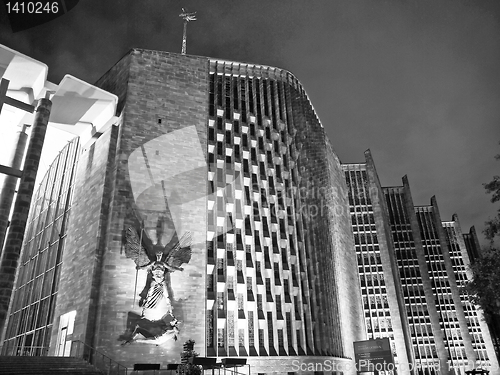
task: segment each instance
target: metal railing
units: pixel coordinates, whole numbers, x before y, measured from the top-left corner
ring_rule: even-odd
[[[70,356],[82,359],[92,365],[104,374],[109,375],[127,375],[128,369],[114,360],[79,340],[74,340],[71,345],[71,349]]]

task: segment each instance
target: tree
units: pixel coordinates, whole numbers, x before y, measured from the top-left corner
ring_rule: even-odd
[[[187,375],[200,375],[202,372],[202,368],[199,366],[188,362],[190,359],[198,356],[199,354],[194,351],[194,347],[195,341],[193,340],[187,340],[183,345],[183,350],[181,353],[181,365],[178,367],[177,372],[178,374]]]
[[[473,274],[473,279],[465,286],[472,302],[482,307],[488,321],[494,320],[498,322],[500,318],[500,250],[495,245],[495,241],[500,235],[500,208],[496,216],[485,223],[486,227],[483,232],[489,241],[489,248],[482,251],[479,259],[475,259],[470,268]],[[492,194],[491,201],[493,203],[500,201],[500,176],[495,175],[491,182],[483,184],[487,194]],[[500,161],[500,153],[494,157]]]
[[[473,278],[466,286],[470,301],[475,304],[480,306],[486,315],[486,319],[490,320],[496,316],[500,317],[500,251],[490,249],[483,252],[481,257],[475,261],[470,267],[473,274]]]
[[[496,217],[487,221],[486,226],[484,233],[486,237],[490,242],[490,248],[494,248],[495,237],[500,236],[500,209],[499,209]],[[487,193],[492,194],[491,201],[493,203],[500,201],[500,176],[496,175],[492,178],[494,179],[488,183],[483,184],[484,188],[485,188]],[[495,156],[495,160],[500,160],[500,153]]]

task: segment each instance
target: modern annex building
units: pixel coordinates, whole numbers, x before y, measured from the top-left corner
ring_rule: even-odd
[[[396,361],[404,364],[408,357],[413,359],[414,368],[432,373],[463,373],[472,367],[488,368],[494,373],[498,373],[498,361],[490,334],[480,309],[470,303],[462,287],[471,276],[467,267],[470,263],[469,254],[477,254],[479,246],[473,227],[469,234],[462,234],[457,215],[450,221],[442,221],[434,196],[429,206],[414,206],[407,177],[403,177],[403,185],[396,187],[381,187],[371,154],[368,150],[365,154],[365,163],[343,164],[348,187],[352,221],[368,338],[389,337],[392,342]]]
[[[118,97],[116,121],[85,144],[73,140],[53,163],[35,197],[3,346],[4,354],[30,353],[56,355],[71,354],[71,343],[80,340],[130,368],[137,362],[178,363],[184,340],[192,339],[200,356],[247,358],[253,373],[335,371],[353,373],[353,342],[365,339],[363,315],[345,181],[343,170],[302,86],[290,72],[276,68],[154,51],[133,49],[95,84]]]

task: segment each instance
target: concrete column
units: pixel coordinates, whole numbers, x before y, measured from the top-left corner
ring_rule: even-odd
[[[22,245],[37,173],[49,119],[52,102],[48,99],[40,99],[36,112],[34,123],[30,138],[25,160],[23,173],[20,182],[17,196],[15,202],[10,228],[6,239],[2,258],[0,264],[0,333],[4,332],[5,324],[13,290],[15,277],[17,271],[19,258]]]
[[[8,225],[8,221],[18,179],[16,176],[5,175],[0,193],[0,260],[5,237]],[[25,131],[27,125],[22,125],[21,129],[17,133],[17,139],[16,146],[12,151],[8,166],[18,170],[21,169],[21,165],[25,150],[27,141],[27,135]]]

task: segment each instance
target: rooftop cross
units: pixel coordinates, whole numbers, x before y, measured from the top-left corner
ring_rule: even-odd
[[[187,23],[190,21],[195,21],[196,19],[196,12],[186,12],[188,11],[184,9],[186,8],[182,8],[182,13],[178,16],[184,19],[183,35],[182,48],[181,54],[184,55],[186,54],[186,46],[187,42],[186,41],[187,27]]]

